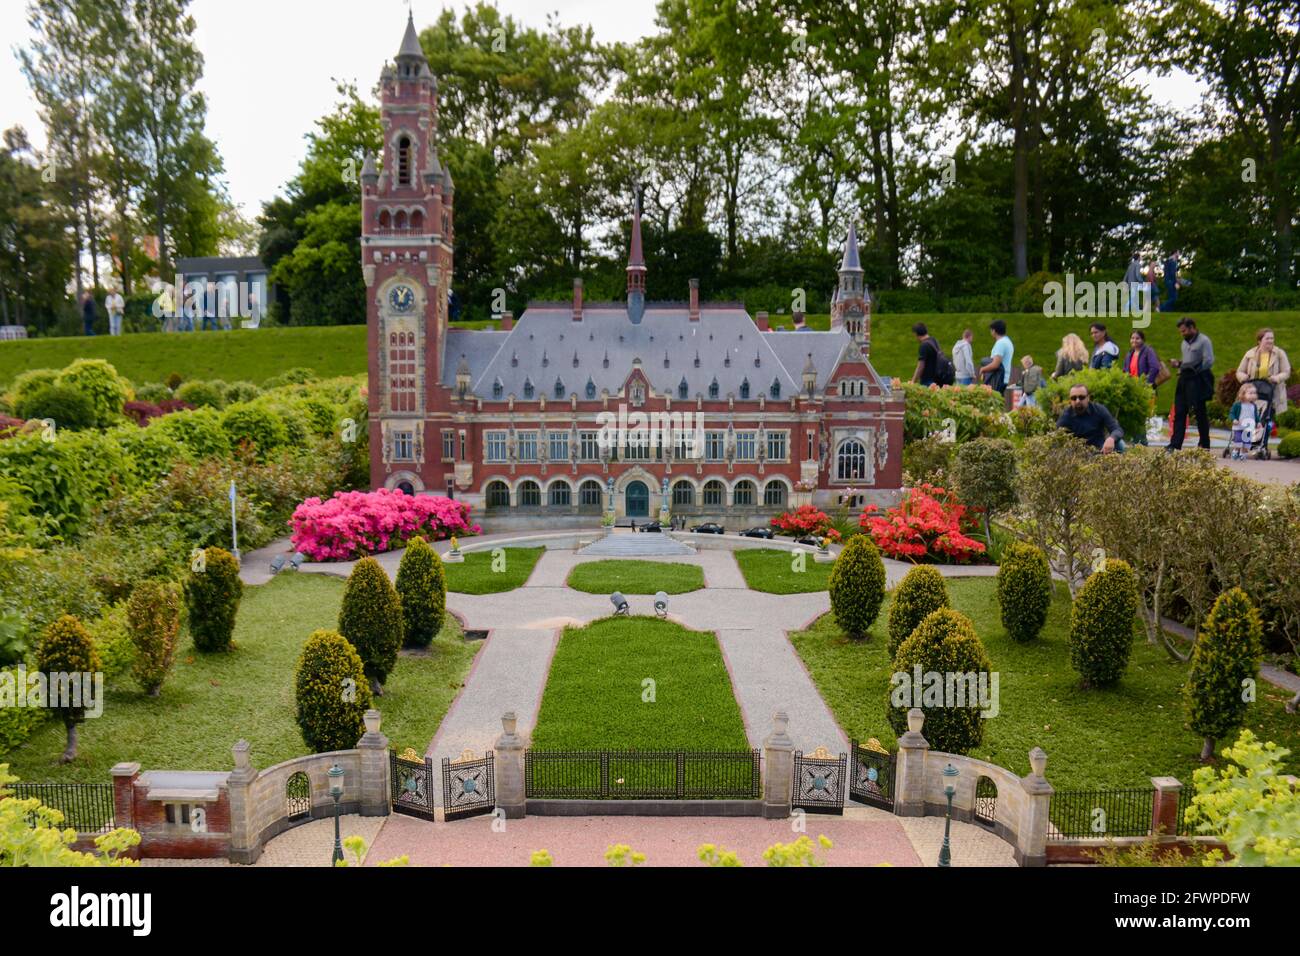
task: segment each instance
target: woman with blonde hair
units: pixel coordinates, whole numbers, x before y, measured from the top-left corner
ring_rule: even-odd
[[[1239,382],[1262,381],[1272,386],[1272,403],[1274,416],[1287,410],[1288,401],[1286,385],[1292,370],[1287,354],[1274,343],[1274,331],[1270,328],[1263,328],[1256,333],[1257,345],[1246,352],[1237,368],[1236,377]]]
[[[1056,379],[1082,369],[1089,363],[1089,353],[1080,337],[1072,332],[1063,337],[1061,348],[1056,352],[1057,362],[1051,378]]]

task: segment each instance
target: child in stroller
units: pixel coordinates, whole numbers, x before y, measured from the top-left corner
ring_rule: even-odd
[[[1268,447],[1268,439],[1272,429],[1272,416],[1273,384],[1265,380],[1252,380],[1243,384],[1239,390],[1236,402],[1230,411],[1232,434],[1230,447],[1224,450],[1224,457],[1240,460],[1249,456],[1266,459],[1271,457]]]

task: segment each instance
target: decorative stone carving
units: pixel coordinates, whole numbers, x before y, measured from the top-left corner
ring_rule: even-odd
[[[367,288],[372,287],[374,283],[376,275],[376,266],[372,264],[367,264],[363,266],[363,275],[364,283]]]

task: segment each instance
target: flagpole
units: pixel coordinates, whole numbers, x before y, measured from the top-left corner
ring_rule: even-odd
[[[229,491],[229,497],[231,510],[232,532],[232,552],[237,561],[240,559],[240,552],[238,548],[236,517],[236,506],[237,494],[235,481],[232,479]]]

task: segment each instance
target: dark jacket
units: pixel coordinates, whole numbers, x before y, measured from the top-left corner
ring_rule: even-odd
[[[1158,355],[1152,346],[1144,343],[1138,355],[1138,377],[1146,378],[1149,384],[1153,387],[1160,368],[1160,363]],[[1134,350],[1130,349],[1124,358],[1123,367],[1125,374],[1129,373]]]
[[[1058,418],[1058,426],[1069,431],[1097,449],[1101,449],[1107,437],[1113,437],[1118,441],[1123,439],[1123,431],[1114,417],[1105,406],[1095,401],[1091,401],[1087,413],[1076,413],[1069,408]]]

